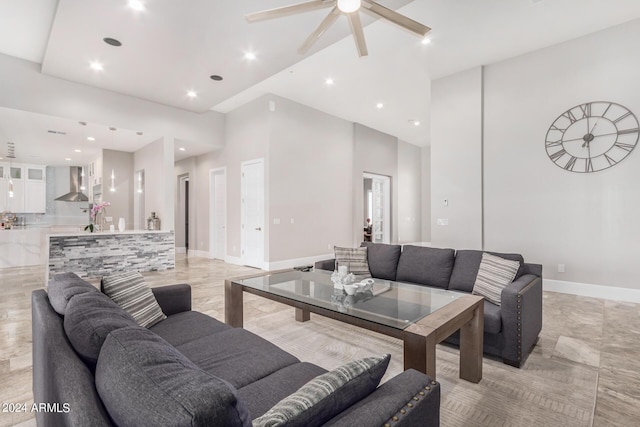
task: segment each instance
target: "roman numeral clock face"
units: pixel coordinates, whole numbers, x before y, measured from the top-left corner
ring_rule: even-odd
[[[568,171],[582,173],[596,172],[608,168],[617,164],[629,155],[637,145],[639,136],[639,122],[633,113],[623,106],[612,102],[592,102],[579,105],[566,111],[555,120],[549,129],[546,136],[546,150],[549,157],[556,165]]]

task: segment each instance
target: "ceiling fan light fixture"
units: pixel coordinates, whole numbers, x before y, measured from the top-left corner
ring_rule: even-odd
[[[355,12],[359,10],[361,6],[361,0],[337,0],[337,6],[340,11],[344,13],[351,13]]]

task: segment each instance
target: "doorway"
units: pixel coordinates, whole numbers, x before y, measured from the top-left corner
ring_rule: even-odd
[[[225,260],[226,256],[226,203],[226,168],[215,169],[210,171],[210,219],[209,217],[210,240],[209,244],[210,252],[209,257],[213,259]]]
[[[363,173],[363,221],[365,234],[363,240],[369,239],[375,243],[391,243],[391,178],[387,176],[368,173]],[[366,236],[367,219],[370,219],[370,237]]]
[[[241,257],[243,265],[259,268],[263,268],[264,264],[264,216],[265,203],[264,188],[264,159],[243,162],[241,166]]]
[[[188,254],[189,246],[189,175],[187,174],[179,176],[178,203],[178,211],[176,225],[176,247],[185,248],[180,250]]]

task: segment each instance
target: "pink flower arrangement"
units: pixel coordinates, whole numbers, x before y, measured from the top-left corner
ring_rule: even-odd
[[[110,206],[110,202],[105,201],[94,205],[91,210],[90,215],[91,219],[94,221],[97,214],[101,213],[107,206]]]

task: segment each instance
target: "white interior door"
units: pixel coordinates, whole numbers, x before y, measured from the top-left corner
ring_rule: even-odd
[[[372,212],[371,216],[372,222],[372,242],[377,243],[390,243],[391,217],[391,210],[390,177],[386,176],[370,174],[365,174],[364,177],[372,180]]]
[[[264,187],[264,161],[261,159],[255,161],[243,162],[242,167],[241,185],[242,233],[242,239],[241,258],[244,265],[250,266],[258,268],[263,268],[264,262],[264,208],[265,194]]]
[[[226,215],[226,171],[225,169],[211,171],[211,187],[212,191],[210,195],[212,203],[210,210],[211,214],[210,228],[211,232],[210,249],[210,257],[217,259],[224,260],[226,256],[226,230],[227,226]]]

